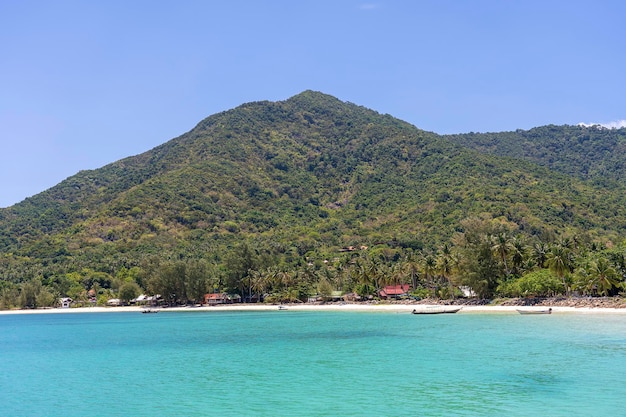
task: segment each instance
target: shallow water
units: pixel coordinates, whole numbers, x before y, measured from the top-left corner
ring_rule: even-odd
[[[0,315],[0,414],[9,416],[168,415],[276,416],[281,415],[332,416],[614,416],[626,414],[626,319],[619,315],[576,315],[523,316],[512,314],[467,314],[419,316],[398,313],[257,311],[253,312],[163,312],[159,314],[119,313],[15,315]]]

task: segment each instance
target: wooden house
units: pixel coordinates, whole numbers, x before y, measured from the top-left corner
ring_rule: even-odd
[[[381,298],[390,299],[397,299],[407,297],[411,287],[409,284],[400,284],[396,285],[385,286],[382,290],[380,290],[379,294]]]
[[[213,305],[226,304],[231,303],[231,299],[229,298],[228,294],[224,293],[213,293],[209,294],[205,294],[204,300],[205,304],[209,305]]]

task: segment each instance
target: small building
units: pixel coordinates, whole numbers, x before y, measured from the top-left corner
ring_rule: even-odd
[[[211,305],[226,304],[230,303],[232,302],[227,293],[212,293],[210,294],[205,294],[204,300],[205,304]]]
[[[347,302],[351,302],[360,301],[361,299],[361,298],[357,293],[353,292],[349,293],[346,293],[344,296],[344,300]]]
[[[60,298],[60,302],[61,308],[70,308],[71,304],[73,300],[72,299],[68,297],[63,297],[65,298]]]
[[[344,296],[343,291],[332,291],[330,296],[330,300],[333,301],[339,301],[343,300]]]
[[[110,306],[120,306],[121,304],[121,300],[116,298],[112,299],[107,300],[107,305]]]
[[[247,303],[257,303],[262,302],[263,298],[264,297],[260,294],[253,294],[249,296],[247,296],[245,297],[244,302]]]
[[[386,286],[381,290],[380,290],[379,294],[381,298],[390,299],[397,299],[407,297],[410,290],[410,284],[399,284],[397,285]]]
[[[464,297],[475,297],[476,295],[476,294],[471,287],[467,286],[460,286],[459,288],[461,291]]]
[[[147,295],[143,294],[140,295],[134,299],[130,300],[130,304],[144,305],[148,303],[149,302],[149,298]]]

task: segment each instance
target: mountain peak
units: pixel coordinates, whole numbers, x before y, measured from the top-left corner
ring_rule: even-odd
[[[324,108],[329,109],[338,109],[343,106],[351,104],[342,101],[331,95],[312,90],[306,90],[284,101],[284,103],[293,105],[299,108],[303,108],[309,110],[320,110]]]

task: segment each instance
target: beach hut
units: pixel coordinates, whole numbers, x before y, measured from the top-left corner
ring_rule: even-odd
[[[136,304],[138,305],[147,304],[149,300],[148,301],[148,296],[144,294],[142,294],[129,302],[132,304]]]
[[[347,302],[361,301],[361,297],[357,294],[358,293],[352,292],[344,295],[344,300]]]
[[[205,299],[205,304],[211,305],[226,304],[230,302],[230,300],[227,294],[225,293],[212,293],[210,294],[205,294],[204,301]]]
[[[339,301],[343,300],[344,293],[342,292],[344,291],[332,291],[330,297],[331,301]]]
[[[379,295],[383,298],[388,299],[393,298],[395,299],[407,297],[410,290],[410,285],[406,284],[400,284],[396,285],[385,286],[380,292]]]
[[[68,297],[63,297],[65,298],[61,298],[60,301],[61,308],[68,308],[70,307],[73,300],[72,299]]]

